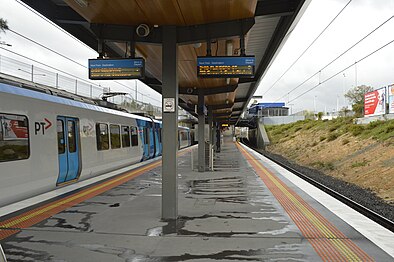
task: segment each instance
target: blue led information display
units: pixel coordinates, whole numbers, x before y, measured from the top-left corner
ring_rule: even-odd
[[[198,77],[203,78],[245,78],[254,77],[255,69],[255,56],[235,56],[219,57],[197,57],[197,73]]]
[[[96,80],[126,79],[138,79],[144,77],[145,66],[145,62],[143,58],[125,58],[121,59],[89,59],[89,79]]]

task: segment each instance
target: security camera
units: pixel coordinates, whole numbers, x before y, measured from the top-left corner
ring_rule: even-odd
[[[136,34],[140,37],[145,37],[149,35],[150,31],[150,29],[148,25],[144,24],[140,24],[136,29]]]
[[[189,88],[191,87],[187,88],[186,92],[187,90],[187,94],[192,94],[193,92],[193,88]]]

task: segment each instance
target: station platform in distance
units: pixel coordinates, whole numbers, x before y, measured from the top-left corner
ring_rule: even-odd
[[[161,221],[161,160],[151,161],[117,176],[109,177],[101,181],[24,210],[5,215],[7,207],[0,209],[3,215],[0,221],[0,241],[8,261],[207,261],[394,261],[394,234],[356,212],[256,153],[237,143],[232,142],[231,138],[225,137],[221,152],[216,154],[214,164],[215,171],[200,173],[191,169],[191,148],[179,152],[179,219],[175,221]]]

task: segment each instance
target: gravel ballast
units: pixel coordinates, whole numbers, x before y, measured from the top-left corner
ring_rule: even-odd
[[[318,182],[342,195],[343,195],[363,206],[394,222],[394,205],[389,204],[380,198],[373,192],[367,189],[362,188],[358,186],[327,175],[320,171],[303,166],[297,164],[291,161],[280,155],[275,154],[267,151],[259,151],[264,155],[289,167]]]

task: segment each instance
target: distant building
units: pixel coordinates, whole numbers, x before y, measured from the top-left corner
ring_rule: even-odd
[[[289,114],[289,108],[285,107],[285,103],[280,102],[282,103],[260,103],[251,105],[251,106],[248,111],[249,116],[265,117],[282,116],[288,116]]]

